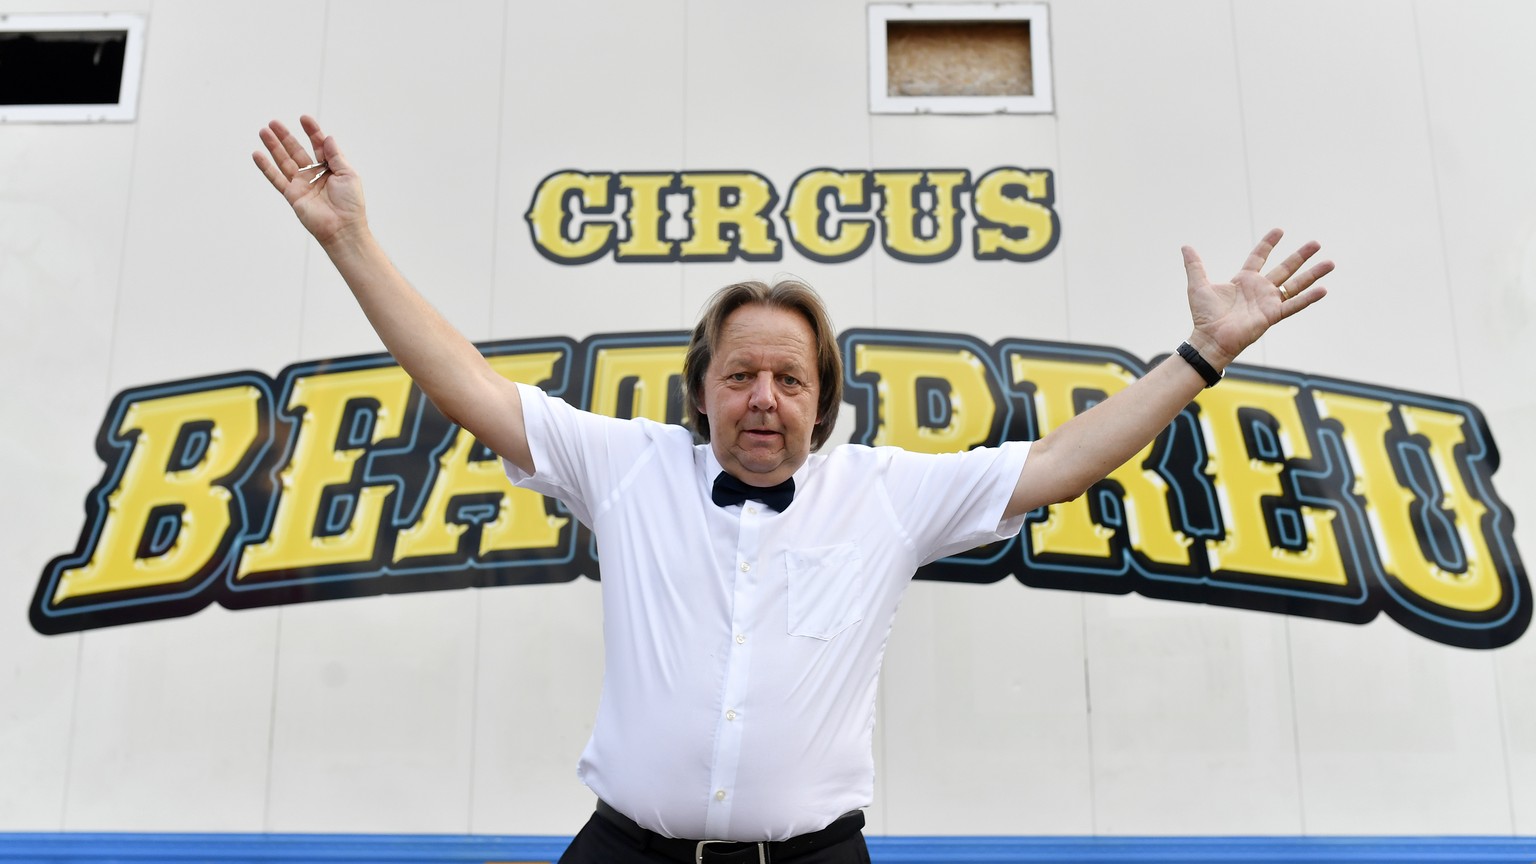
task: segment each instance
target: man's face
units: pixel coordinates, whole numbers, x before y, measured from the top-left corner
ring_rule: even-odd
[[[818,386],[814,334],[808,322],[796,311],[759,305],[744,305],[727,317],[703,380],[700,410],[707,416],[714,453],[725,470],[750,485],[769,486],[787,479],[809,457],[811,436],[817,420]]]

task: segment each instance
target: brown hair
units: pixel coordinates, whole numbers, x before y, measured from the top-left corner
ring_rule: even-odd
[[[685,358],[683,389],[686,422],[705,443],[711,439],[707,416],[700,409],[705,375],[727,318],[742,306],[759,305],[797,312],[805,318],[815,338],[818,393],[817,422],[811,434],[811,451],[819,449],[831,433],[842,399],[843,375],[842,358],[829,316],[819,294],[799,280],[780,280],[771,285],[758,281],[748,281],[727,286],[716,292],[707,303],[692,334]]]

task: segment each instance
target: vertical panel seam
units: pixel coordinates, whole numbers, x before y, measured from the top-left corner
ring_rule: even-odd
[[[83,676],[83,661],[86,633],[78,633],[74,680],[72,690],[66,746],[63,784],[59,807],[59,831],[67,830],[68,803],[70,798],[70,786],[72,778],[80,697],[80,683]]]
[[[1419,76],[1421,103],[1427,147],[1430,159],[1431,191],[1442,258],[1443,291],[1449,293],[1451,284],[1451,277],[1445,227],[1445,214],[1441,195],[1439,161],[1437,157],[1432,126],[1418,5],[1417,0],[1410,7],[1413,29],[1414,45]],[[1465,398],[1466,390],[1460,353],[1454,344],[1448,353],[1454,367],[1459,393]],[[1445,309],[1450,319],[1449,337],[1454,343],[1457,337],[1456,304],[1448,302]]]
[[[1248,126],[1246,116],[1244,90],[1239,47],[1239,36],[1236,18],[1237,14],[1234,0],[1228,0],[1229,25],[1231,30],[1231,53],[1239,119],[1238,127],[1240,139],[1240,149],[1248,214],[1248,233],[1250,238],[1256,238],[1256,229],[1255,199],[1252,172],[1252,161],[1248,138]],[[1261,358],[1267,362],[1267,352],[1262,340],[1258,347]]]
[[[276,610],[277,620],[274,638],[265,786],[263,801],[262,825],[264,831],[272,831],[277,729],[279,714],[281,659],[283,651],[283,623],[286,615],[284,607],[280,606]],[[296,333],[295,356],[303,357],[308,306],[310,263],[316,244],[305,242],[300,277],[300,291]],[[320,49],[315,88],[315,116],[322,116],[324,107],[323,99],[329,27],[332,11],[331,0],[325,0],[324,12],[321,18]],[[283,406],[273,406],[278,411]]]
[[[273,830],[272,819],[273,780],[274,774],[276,743],[276,731],[280,690],[279,683],[281,667],[281,651],[284,610],[279,606],[276,611],[277,620],[273,645],[273,651],[267,751],[265,779],[265,793],[263,797],[262,830],[269,833]]]
[[[494,322],[497,295],[501,206],[503,197],[502,168],[505,160],[506,86],[508,71],[508,4],[502,4],[500,59],[497,108],[495,157],[491,187],[494,191],[491,219],[490,246],[490,274],[487,303],[487,322]],[[478,756],[480,720],[479,708],[482,682],[480,673],[481,643],[485,593],[477,588],[474,592],[474,623],[471,636],[470,688],[469,749],[465,827],[467,833],[474,834],[476,815],[475,804],[479,761]],[[485,335],[491,339],[498,338],[493,330]]]
[[[1055,142],[1055,165],[1052,178],[1052,192],[1054,201],[1060,199],[1060,173],[1063,151],[1061,131],[1061,113],[1063,106],[1057,99],[1060,88],[1053,67],[1049,71],[1052,87],[1050,96],[1052,105],[1050,114]],[[1060,257],[1059,265],[1061,269],[1060,292],[1065,324],[1064,339],[1071,340],[1073,332],[1069,284],[1070,244],[1056,252]],[[1048,28],[1045,35],[1048,46],[1054,36]],[[1058,245],[1060,234],[1066,229],[1060,228],[1058,220]],[[1024,273],[1020,271],[1020,283],[1025,281]],[[1053,51],[1051,57],[1053,65],[1056,55]],[[1051,29],[1055,24],[1048,24]]]
[[[1082,629],[1081,631],[1086,737],[1088,762],[1089,822],[1090,836],[1099,836],[1097,789],[1096,781],[1097,771],[1094,743],[1094,726],[1092,714],[1091,669],[1091,653],[1089,649],[1089,625],[1088,604],[1086,598],[1079,597]]]
[[[1292,639],[1292,620],[1287,617],[1282,620],[1285,638],[1285,652],[1287,672],[1287,684],[1290,700],[1290,709],[1292,725],[1293,754],[1296,782],[1299,828],[1301,836],[1308,836],[1304,793],[1304,770],[1300,737],[1300,724],[1295,676],[1295,663]]]

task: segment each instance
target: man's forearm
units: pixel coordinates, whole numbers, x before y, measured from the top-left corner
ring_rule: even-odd
[[[1006,513],[1010,518],[1040,507],[1074,499],[1146,447],[1206,385],[1203,377],[1188,363],[1177,355],[1173,355],[1123,390],[1044,435],[1032,448]]]
[[[366,226],[333,237],[323,247],[388,351],[433,402],[450,419],[463,425],[466,416],[481,397],[478,391],[487,376],[495,375],[478,350],[455,328],[403,277]]]

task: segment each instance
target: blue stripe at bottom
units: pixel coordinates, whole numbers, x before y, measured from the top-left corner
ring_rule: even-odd
[[[1291,862],[1373,862],[1377,864],[1404,864],[1408,862],[1536,862],[1536,838],[1502,837],[1050,837],[871,837],[866,838],[875,864],[1000,864],[1004,862],[1063,862],[1109,864],[1125,862],[1284,864]],[[525,862],[543,864],[557,860],[569,838],[534,836],[252,834],[31,833],[0,833],[0,863],[55,864],[125,862],[375,862],[382,864],[397,862]]]

